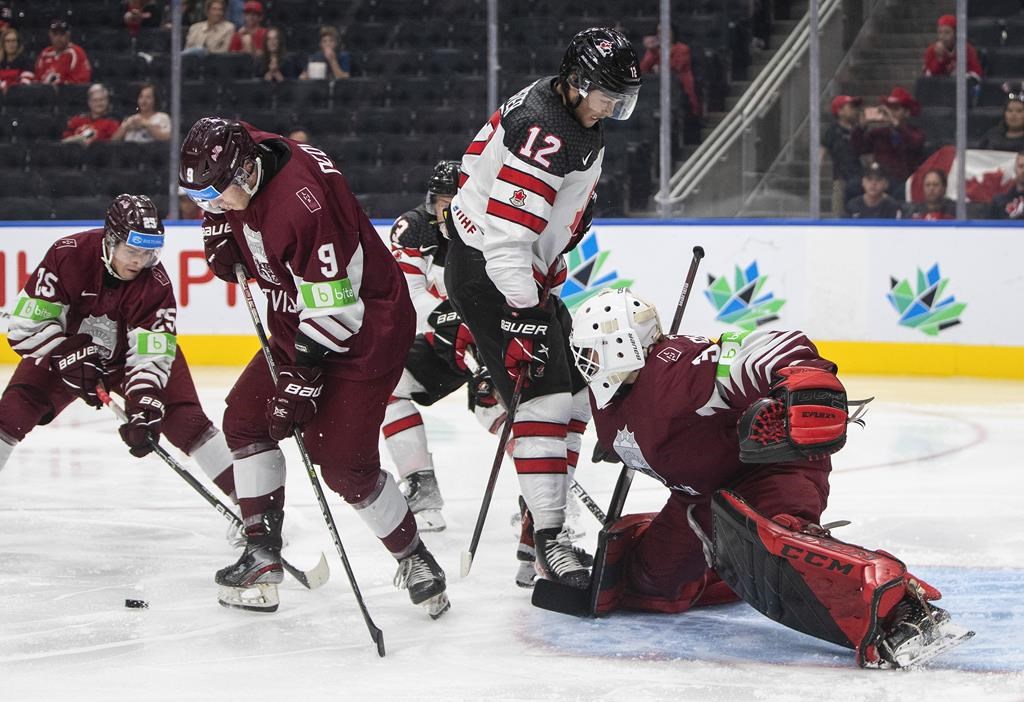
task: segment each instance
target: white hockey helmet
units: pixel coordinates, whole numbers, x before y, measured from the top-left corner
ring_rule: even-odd
[[[626,288],[618,289],[606,289],[583,303],[575,313],[570,341],[577,367],[588,383],[598,408],[605,407],[629,375],[644,366],[647,351],[662,337],[661,323],[655,307]]]

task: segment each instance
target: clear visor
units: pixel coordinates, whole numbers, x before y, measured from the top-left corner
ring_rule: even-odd
[[[185,194],[200,208],[208,212],[216,214],[222,214],[224,210],[211,204],[223,194],[211,185],[201,190],[192,189],[183,187]]]
[[[618,93],[593,85],[588,81],[582,80],[578,89],[588,108],[601,115],[602,119],[606,117],[617,120],[625,120],[630,117],[636,105],[638,93],[628,94]]]
[[[133,263],[145,268],[151,268],[159,261],[165,237],[161,235],[145,233],[131,230],[126,242],[118,242],[114,254],[117,259]]]

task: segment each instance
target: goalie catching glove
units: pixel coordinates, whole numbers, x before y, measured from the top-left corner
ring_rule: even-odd
[[[740,453],[740,460],[745,463],[771,463],[822,458],[841,449],[846,442],[846,426],[849,420],[847,398],[844,386],[833,373],[809,366],[790,366],[777,371],[768,399],[764,398],[752,404],[741,416],[738,425]]]
[[[298,366],[287,366],[279,369],[275,394],[268,404],[266,413],[269,433],[273,440],[281,441],[291,435],[294,430],[303,428],[316,415],[318,399],[322,393],[323,385],[321,369]]]

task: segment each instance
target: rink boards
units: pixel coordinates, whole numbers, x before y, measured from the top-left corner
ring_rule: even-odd
[[[1024,324],[1017,302],[1024,298],[1024,238],[1019,226],[996,223],[888,223],[781,221],[599,220],[582,244],[569,257],[569,278],[561,296],[572,307],[604,287],[628,285],[657,305],[666,327],[672,318],[694,245],[706,251],[686,309],[681,332],[714,337],[725,331],[765,328],[803,329],[847,372],[976,376],[1024,379]],[[172,280],[179,303],[178,328],[180,341],[192,364],[235,365],[246,362],[258,348],[238,289],[212,277],[204,261],[200,228],[195,223],[169,224],[162,261]],[[10,311],[21,287],[54,239],[101,224],[61,221],[56,223],[3,223],[0,227],[0,310]],[[17,356],[3,343],[0,362],[14,362]],[[382,238],[387,238],[390,222],[377,221]]]

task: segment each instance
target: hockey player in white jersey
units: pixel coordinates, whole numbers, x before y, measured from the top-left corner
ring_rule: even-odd
[[[583,588],[590,577],[577,552],[558,537],[564,525],[567,491],[590,413],[585,383],[573,365],[568,345],[571,317],[556,293],[567,274],[562,254],[574,247],[583,233],[587,211],[600,176],[604,154],[602,119],[627,119],[634,108],[641,83],[637,54],[620,31],[595,27],[578,33],[569,44],[557,76],[543,77],[507,100],[492,116],[469,145],[462,161],[459,189],[450,208],[451,241],[444,277],[451,302],[471,331],[482,360],[492,370],[496,389],[508,405],[519,373],[525,373],[523,395],[512,425],[513,457],[523,496],[534,518],[537,575]]]
[[[398,217],[391,229],[391,249],[404,274],[417,315],[417,335],[409,352],[401,379],[389,398],[382,433],[401,480],[400,485],[421,531],[440,531],[447,527],[441,511],[444,504],[429,448],[422,416],[415,405],[429,406],[469,383],[469,406],[483,426],[493,433],[500,427],[505,414],[496,397],[487,369],[476,365],[473,358],[472,335],[448,301],[443,278],[448,239],[442,232],[444,210],[449,207],[458,185],[459,161],[443,160],[437,163],[427,185],[427,194],[424,203]]]

